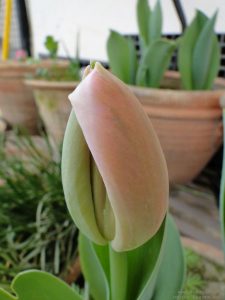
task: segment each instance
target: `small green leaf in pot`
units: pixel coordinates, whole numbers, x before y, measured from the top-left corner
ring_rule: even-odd
[[[181,75],[182,86],[187,90],[189,90],[193,89],[193,77],[192,70],[191,66],[192,66],[193,53],[195,45],[198,39],[199,35],[201,31],[208,19],[202,12],[198,11],[197,10],[196,16],[189,26],[186,29],[183,36],[181,37],[179,45],[178,58],[178,64]]]
[[[214,56],[214,51],[216,46],[215,43],[216,43],[215,39],[214,26],[216,21],[217,13],[215,13],[213,17],[207,21],[199,36],[194,49],[193,54],[192,69],[193,67],[193,89],[204,89],[204,85],[208,90],[212,86],[207,87],[206,84],[209,76],[211,77],[213,76],[209,74],[213,71],[213,75],[216,76],[218,71],[218,68],[215,75],[215,68],[218,67],[218,56],[215,57],[216,60],[212,59],[212,56]],[[214,63],[215,65],[213,66],[209,63]]]
[[[128,84],[134,84],[137,65],[137,56],[135,47],[133,41],[129,38],[127,38],[115,31],[111,31],[107,43],[107,50],[109,61],[110,67],[114,75],[123,81]]]
[[[138,0],[137,5],[136,11],[137,13],[137,19],[140,37],[143,45],[143,47],[147,47],[149,43],[149,26],[151,14],[151,10],[148,3],[148,0]]]
[[[155,41],[161,38],[162,26],[162,11],[160,1],[158,0],[150,16],[149,21],[149,34],[148,32],[149,37],[149,41],[148,45],[150,45]]]
[[[57,55],[58,49],[58,42],[52,37],[54,36],[47,36],[44,44],[45,44],[46,49],[48,50],[51,58],[55,59]]]
[[[168,66],[172,55],[176,47],[176,43],[165,39],[161,39],[154,42],[147,48],[145,53],[140,62],[137,74],[136,83],[137,85],[142,86],[154,87],[155,88],[159,87],[164,73]]]

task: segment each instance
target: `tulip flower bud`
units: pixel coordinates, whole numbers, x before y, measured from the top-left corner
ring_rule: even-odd
[[[165,216],[168,205],[168,177],[166,163],[158,139],[148,118],[139,102],[126,85],[106,70],[97,62],[92,70],[89,66],[86,72],[86,76],[76,89],[69,97],[71,101],[73,108],[67,127],[64,139],[62,162],[62,177],[65,196],[68,208],[78,228],[94,242],[100,244],[111,242],[112,247],[117,251],[124,251],[133,249],[141,245],[151,238],[158,230]]]

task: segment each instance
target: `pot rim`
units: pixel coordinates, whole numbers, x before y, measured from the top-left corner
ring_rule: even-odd
[[[48,67],[55,64],[57,66],[67,66],[69,61],[65,59],[66,60],[60,59],[56,59],[58,60],[54,61],[50,59],[42,59],[32,62],[26,61],[13,60],[1,61],[0,64],[0,71],[6,70],[7,71],[22,69],[31,69],[39,67],[43,67],[47,66]]]
[[[225,93],[225,86],[224,84],[224,88],[211,90],[190,90],[166,88],[155,88],[136,86],[132,85],[128,85],[129,87],[132,91],[136,91],[142,94],[147,96],[148,94],[152,92],[160,94],[166,94],[164,93],[175,94],[181,94],[179,95],[185,94],[196,95],[196,96],[204,94],[205,95],[210,95],[221,94]],[[224,83],[225,85],[225,80]]]
[[[159,107],[153,107],[145,105],[143,105],[145,111],[150,117],[150,119],[154,118],[154,117],[166,119],[183,120],[191,120],[189,121],[197,120],[201,121],[208,120],[221,120],[222,116],[222,113],[221,108],[201,109],[202,110],[196,109],[192,109],[186,108],[176,109],[167,107],[163,108]]]
[[[140,91],[147,93],[147,91],[158,91],[163,92],[167,91],[173,93],[171,92],[178,93],[187,93],[194,94],[198,95],[199,93],[208,94],[212,93],[213,95],[215,92],[216,91],[221,91],[225,92],[225,79],[223,78],[217,77],[214,82],[214,89],[210,90],[187,90],[180,88],[154,88],[138,86],[133,85],[129,85],[130,88],[133,89],[142,92]],[[174,81],[180,82],[181,77],[179,72],[177,71],[170,70],[166,71],[163,78],[166,79],[170,79]]]
[[[167,79],[172,79],[172,80],[180,82],[181,78],[180,72],[178,71],[171,70],[167,70],[164,74],[164,78]],[[210,90],[212,91],[217,90],[224,90],[225,88],[225,78],[220,77],[216,77],[214,81],[214,89]],[[207,91],[205,90],[195,90],[198,91]],[[181,88],[180,90],[182,90]],[[192,91],[194,91],[193,89]],[[210,91],[209,89],[208,91]]]
[[[73,89],[78,86],[79,82],[80,81],[53,81],[34,79],[30,79],[28,80],[24,80],[25,85],[26,85],[34,89],[46,90],[50,90],[54,89],[56,90],[69,89]]]

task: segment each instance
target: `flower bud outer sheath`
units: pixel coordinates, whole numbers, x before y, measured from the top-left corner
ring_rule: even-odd
[[[86,142],[104,183],[115,221],[114,228],[110,231],[115,233],[111,239],[112,247],[117,251],[124,251],[133,249],[143,244],[157,232],[165,216],[168,205],[168,177],[166,163],[157,137],[149,119],[143,110],[140,103],[125,84],[103,68],[100,64],[96,63],[94,68],[80,84],[74,92],[69,96],[78,122],[83,133]],[[82,226],[77,226],[85,233]]]

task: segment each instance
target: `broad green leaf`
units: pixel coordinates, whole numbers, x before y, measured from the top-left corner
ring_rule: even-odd
[[[160,300],[162,299],[171,300],[176,298],[178,293],[181,289],[183,284],[185,268],[184,265],[184,259],[182,247],[180,241],[179,235],[171,217],[167,216],[163,238],[159,254],[153,270],[150,275],[137,300]],[[171,277],[171,266],[175,267],[173,268],[174,272],[178,272],[178,274],[173,274]]]
[[[218,40],[216,36],[214,36],[212,44],[212,53],[211,58],[209,64],[209,70],[208,75],[203,87],[204,90],[211,89],[212,89],[213,84],[216,77],[217,76],[220,64],[220,46]]]
[[[51,299],[58,300],[66,299],[69,300],[82,300],[82,297],[73,289],[64,282],[56,277],[48,273],[42,271],[35,270],[25,271],[17,275],[13,281],[11,286],[13,291],[15,292],[16,296],[15,298],[9,296],[0,289],[0,300],[53,300]]]
[[[128,281],[127,300],[132,299],[145,300],[149,300],[153,296],[156,281],[156,277],[162,257],[164,251],[165,235],[165,225],[166,221],[164,221],[157,233],[156,232],[155,236],[142,246],[134,250],[127,253],[128,257]],[[148,284],[148,289],[145,293],[146,287]]]
[[[108,282],[110,282],[110,269],[109,252],[109,244],[105,246],[101,246],[93,243],[93,246],[102,267],[106,276]]]
[[[151,15],[151,11],[148,2],[148,0],[138,0],[137,5],[136,11],[137,13],[137,20],[139,31],[139,35],[145,48],[149,43],[149,20]]]
[[[210,64],[212,60],[211,61],[211,56],[214,55],[213,50],[215,33],[214,32],[214,27],[217,15],[217,13],[215,13],[213,17],[207,21],[207,22],[198,37],[198,39],[194,48],[193,55],[192,64],[191,66],[193,70],[193,89],[203,89],[209,75],[210,70],[211,68]]]
[[[110,298],[109,286],[106,275],[102,266],[95,251],[95,249],[92,242],[85,237],[85,236],[80,233],[79,238],[79,248],[80,258],[82,269],[85,279],[88,283],[92,297],[96,300],[100,299],[109,300]],[[101,246],[104,247],[108,247],[106,246]]]
[[[0,288],[0,300],[16,300],[19,298],[16,298],[4,290]]]
[[[182,289],[185,277],[186,271],[185,263],[184,258],[183,247],[181,243],[179,233],[173,220],[169,215],[168,222],[167,237],[164,252],[164,254],[160,268],[159,274],[157,278],[156,287],[154,294],[153,300],[159,300],[163,299],[172,300],[179,296],[179,293]],[[173,274],[171,277],[171,271],[172,270]]]
[[[148,23],[149,29],[149,33],[148,31],[149,39],[148,45],[161,38],[162,26],[162,11],[160,1],[158,0],[153,10],[149,19],[149,25]]]
[[[128,271],[127,264],[127,257],[126,252],[123,252],[119,253],[115,251],[109,246],[101,246],[94,244],[92,244],[98,257],[98,258],[107,278],[107,279],[110,284],[111,299],[115,299],[115,300],[119,299],[124,300],[126,299],[127,287],[127,269]]]
[[[193,52],[199,35],[201,31],[208,19],[204,14],[199,11],[198,10],[196,16],[194,19],[191,23],[189,27],[185,30],[183,37],[181,38],[179,43],[178,60],[178,65],[181,76],[182,85],[184,89],[189,90],[193,89],[192,66]]]
[[[220,216],[221,228],[221,232],[223,244],[224,253],[225,255],[225,147],[223,147],[223,159],[222,174],[221,178],[220,195]],[[225,109],[223,109],[223,126],[225,126]],[[224,132],[224,141],[225,139],[225,130]]]
[[[166,40],[162,39],[154,42],[149,46],[140,62],[137,74],[136,85],[142,86],[155,87],[155,88],[159,87],[164,73],[168,66],[172,55],[176,47],[176,43]]]
[[[111,247],[103,246],[98,246],[91,243],[98,257],[100,264],[106,273],[110,273],[107,276],[111,291],[111,299],[118,299],[123,300],[137,299],[145,285],[149,281],[149,277],[151,277],[151,290],[148,289],[148,298],[142,298],[150,300],[150,295],[153,295],[156,280],[157,270],[152,278],[151,275],[155,268],[156,264],[160,264],[162,259],[160,258],[163,254],[163,243],[165,231],[165,220],[156,235],[149,241],[142,246],[134,250],[125,252],[114,252]],[[91,269],[87,272],[94,273]],[[81,249],[79,254],[82,256]]]
[[[107,43],[107,50],[110,67],[114,75],[115,75],[123,81],[128,84],[134,84],[136,72],[137,64],[137,56],[135,46],[133,42],[130,38],[126,38],[117,32],[115,31],[111,31]]]

